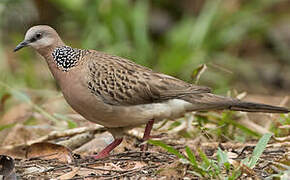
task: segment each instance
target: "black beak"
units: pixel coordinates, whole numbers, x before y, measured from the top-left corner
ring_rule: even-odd
[[[27,41],[23,41],[19,44],[18,44],[14,50],[15,53],[17,51],[24,47],[26,47],[29,43]]]

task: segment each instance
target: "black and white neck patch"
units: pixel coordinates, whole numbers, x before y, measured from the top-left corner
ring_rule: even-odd
[[[52,53],[53,58],[55,62],[59,69],[60,69],[63,71],[67,71],[71,68],[75,66],[79,60],[81,56],[81,51],[83,50],[78,49],[74,49],[68,46],[63,46],[55,49]]]

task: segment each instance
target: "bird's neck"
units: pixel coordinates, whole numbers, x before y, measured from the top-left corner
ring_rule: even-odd
[[[68,71],[77,65],[81,57],[82,52],[83,51],[79,49],[75,49],[68,46],[61,46],[55,48],[52,53],[53,61],[59,69],[66,72]]]
[[[57,69],[61,71],[67,72],[78,64],[78,60],[79,61],[82,54],[82,50],[73,48],[70,47],[65,45],[64,43],[60,43],[60,44],[53,46],[47,47],[44,49],[39,49],[37,50],[39,54],[40,54],[44,57],[48,64],[51,70],[53,70]]]
[[[49,67],[49,68],[57,82],[61,84],[60,82],[63,78],[65,76],[69,74],[68,72],[78,65],[82,55],[87,51],[85,50],[75,49],[65,45],[64,43],[60,43],[59,45],[48,47],[45,49],[39,49],[38,52],[40,54],[44,57]]]
[[[60,42],[56,43],[52,46],[47,47],[45,48],[37,49],[37,52],[42,56],[43,56],[47,63],[51,72],[58,83],[60,82],[62,78],[61,77],[65,75],[71,68],[72,70],[73,65],[76,65],[77,61],[76,55],[72,53],[74,49],[65,45],[62,41],[58,41]],[[74,60],[71,60],[73,56]]]

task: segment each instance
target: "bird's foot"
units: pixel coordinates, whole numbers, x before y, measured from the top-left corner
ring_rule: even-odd
[[[110,144],[95,156],[92,157],[95,159],[101,159],[105,158],[109,156],[111,151],[116,147],[122,142],[123,138],[119,138],[121,139],[116,139]]]

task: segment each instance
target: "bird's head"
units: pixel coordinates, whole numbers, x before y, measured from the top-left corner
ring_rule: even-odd
[[[14,52],[19,50],[24,47],[29,46],[37,50],[42,49],[48,48],[54,46],[56,46],[60,44],[63,44],[60,38],[55,30],[49,26],[45,25],[37,25],[39,26],[34,26],[29,29],[26,33],[24,40],[19,44],[18,44],[14,50]]]

